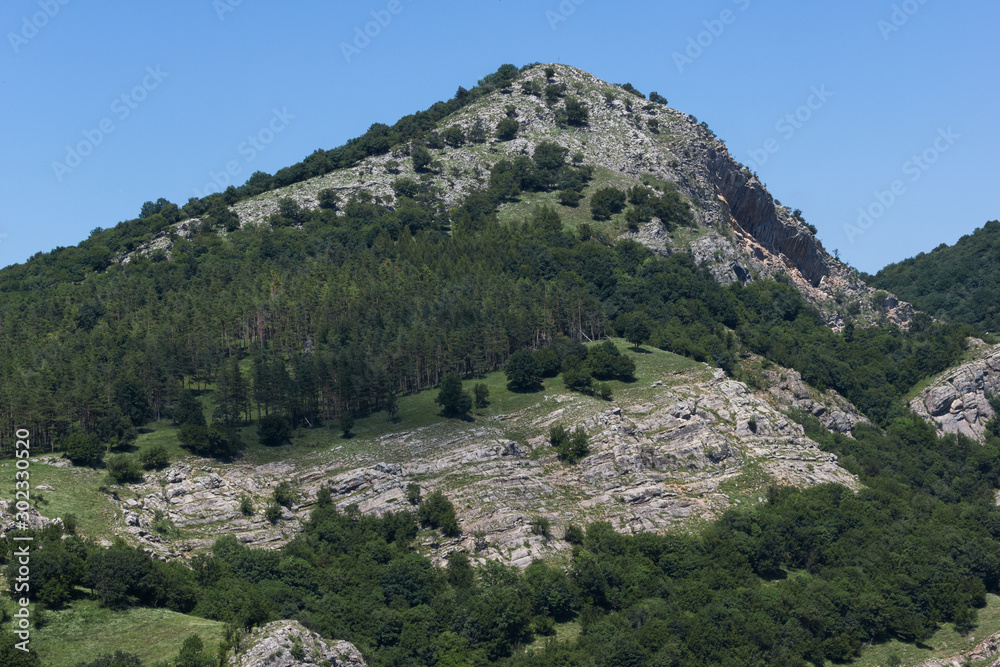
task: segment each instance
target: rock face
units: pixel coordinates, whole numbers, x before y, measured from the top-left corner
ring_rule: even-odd
[[[779,368],[775,370],[765,370],[764,374],[769,392],[777,401],[781,405],[804,411],[818,419],[825,427],[831,431],[850,435],[856,425],[861,422],[868,423],[868,419],[861,414],[854,405],[833,390],[821,392],[808,386],[797,371],[791,369]]]
[[[345,641],[328,642],[315,633],[308,630],[296,621],[277,621],[254,630],[252,634],[241,642],[240,649],[228,660],[229,667],[296,667],[330,665],[334,667],[366,667],[366,663],[356,647]]]
[[[0,500],[0,534],[5,534],[9,531],[21,527],[15,518],[18,511],[14,500]],[[35,530],[39,530],[44,528],[54,521],[41,515],[32,504],[26,511],[27,516],[26,527]],[[54,520],[61,522],[61,519]]]
[[[1000,390],[1000,345],[988,347],[980,343],[979,350],[973,360],[940,375],[910,403],[911,410],[936,425],[940,434],[959,433],[983,443],[986,423],[996,416],[988,400]]]
[[[792,371],[780,373],[771,392],[755,392],[705,364],[624,389],[616,405],[577,393],[539,395],[538,402],[520,411],[466,424],[455,420],[385,435],[348,455],[337,449],[302,460],[260,465],[207,466],[178,464],[131,488],[137,496],[122,502],[120,532],[130,534],[151,550],[166,557],[209,548],[221,532],[232,533],[249,546],[280,547],[300,529],[321,486],[328,487],[341,510],[353,504],[364,514],[416,510],[407,500],[407,485],[417,481],[424,493],[441,489],[455,504],[463,534],[455,539],[428,538],[421,547],[439,561],[455,550],[466,550],[479,559],[494,559],[519,566],[570,548],[561,538],[567,525],[606,521],[622,532],[662,531],[710,518],[735,505],[760,502],[765,487],[772,483],[806,486],[834,481],[857,489],[857,480],[837,465],[836,457],[822,450],[779,410],[795,404],[847,433],[860,418],[845,400],[809,392]],[[559,462],[546,436],[556,422],[570,430],[581,426],[588,435],[590,454],[574,466]],[[262,510],[276,485],[291,480],[300,499],[273,525],[264,519]],[[157,513],[187,533],[183,541],[154,531]],[[240,514],[239,498],[249,496],[257,510],[251,517]]]

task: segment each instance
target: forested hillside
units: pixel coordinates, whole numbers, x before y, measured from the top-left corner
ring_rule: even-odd
[[[865,276],[866,281],[873,286],[891,291],[933,317],[952,322],[969,324],[985,331],[1000,332],[1000,302],[997,297],[1000,292],[1000,222],[993,220],[969,235],[962,236],[953,246],[940,245],[930,252],[887,266],[873,276]]]
[[[562,144],[588,129],[589,107],[557,84],[552,66],[503,67],[473,89],[331,151],[319,151],[294,167],[179,207],[164,200],[146,203],[139,218],[94,233],[78,247],[60,248],[0,272],[0,453],[11,458],[15,429],[28,429],[36,452],[64,452],[75,465],[108,470],[106,493],[131,499],[129,485],[168,463],[163,448],[134,451],[138,429],[163,426],[205,471],[238,460],[250,432],[274,453],[298,431],[350,438],[354,420],[375,414],[396,425],[399,398],[439,386],[440,420],[465,418],[473,403],[460,384],[504,368],[511,395],[537,391],[542,380],[560,377],[568,391],[612,400],[604,381],[634,381],[635,363],[605,339],[613,335],[710,364],[753,389],[763,389],[763,364],[795,369],[814,389],[835,389],[869,418],[849,436],[830,432],[812,415],[790,410],[787,416],[861,481],[860,492],[828,483],[803,490],[778,486],[687,533],[620,535],[606,522],[567,526],[559,536],[538,520],[539,535],[573,545],[568,562],[532,564],[523,571],[493,562],[474,568],[471,555],[457,548],[436,568],[427,552],[465,530],[445,494],[412,486],[392,511],[364,513],[354,502],[339,508],[330,486],[321,486],[303,531],[276,549],[250,549],[223,530],[212,550],[162,562],[123,540],[108,548],[79,535],[73,517],[37,530],[8,531],[0,551],[8,592],[14,595],[16,534],[33,536],[30,597],[37,618],[86,602],[112,611],[156,607],[227,624],[218,654],[208,656],[193,639],[171,662],[176,665],[210,665],[238,653],[246,631],[277,619],[295,619],[323,636],[355,642],[371,665],[819,665],[856,658],[864,646],[894,638],[922,643],[945,623],[966,636],[990,594],[1000,593],[999,428],[993,423],[985,447],[956,436],[941,438],[901,400],[921,381],[960,362],[985,316],[954,324],[918,316],[907,329],[894,326],[866,299],[879,324],[866,326],[818,308],[818,286],[833,263],[800,224],[770,221],[803,256],[769,261],[774,273],[726,279],[707,265],[737,256],[719,242],[756,243],[745,228],[718,226],[706,246],[665,247],[661,239],[705,239],[706,200],[730,218],[717,192],[644,172],[617,181]],[[544,75],[548,89],[524,79],[522,92],[555,111],[556,123],[515,156],[499,153],[522,127],[509,111],[492,126],[464,133],[449,116],[490,95],[506,95],[524,73]],[[285,187],[403,146],[412,165],[391,182],[392,197],[356,188],[319,190],[315,207],[302,206]],[[491,162],[478,175],[478,188],[456,199],[449,170],[429,152],[467,143],[482,145]],[[548,438],[560,465],[573,466],[587,453],[584,428],[568,432],[554,422]],[[268,192],[277,211],[248,224],[231,207]],[[37,656],[16,651],[7,628],[0,632],[0,664],[37,665]],[[770,196],[740,174],[751,193],[738,206],[775,212]],[[665,99],[618,86],[629,107],[665,108]],[[275,524],[296,491],[287,483],[276,488],[267,511]],[[100,657],[91,667],[140,664],[137,656]],[[862,313],[844,297],[843,313]]]

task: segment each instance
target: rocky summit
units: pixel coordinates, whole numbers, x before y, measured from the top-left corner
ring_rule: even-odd
[[[908,323],[914,309],[890,294],[867,287],[855,271],[829,254],[805,221],[795,218],[789,208],[776,202],[757,176],[731,156],[724,142],[696,118],[664,105],[651,103],[574,67],[555,64],[553,77],[547,79],[538,67],[523,72],[508,86],[483,97],[440,123],[459,127],[467,134],[478,124],[492,129],[504,118],[516,117],[520,126],[517,137],[509,141],[430,150],[440,176],[434,178],[441,204],[447,208],[459,204],[466,195],[486,189],[491,165],[504,158],[530,155],[541,141],[555,142],[597,169],[598,181],[626,189],[651,176],[675,185],[694,209],[696,226],[666,233],[656,219],[624,234],[663,254],[689,252],[723,284],[785,275],[837,330],[847,321]],[[409,159],[410,146],[401,146],[384,155],[361,160],[357,165],[254,197],[232,206],[242,225],[267,223],[281,199],[289,198],[308,210],[319,206],[319,193],[330,188],[346,199],[364,191],[391,205],[399,198],[392,184],[403,177],[420,178]],[[590,109],[588,123],[581,127],[559,127],[558,109],[544,103],[534,91],[545,86],[556,86],[562,95],[574,95]],[[148,254],[158,249],[169,250],[171,235],[190,236],[202,220],[197,217],[180,223],[141,248],[118,258],[126,263],[135,251]],[[509,217],[525,212],[514,204],[506,206]]]

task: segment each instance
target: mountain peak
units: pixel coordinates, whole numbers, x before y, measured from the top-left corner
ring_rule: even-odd
[[[553,63],[516,68],[508,65],[480,81],[476,96],[413,138],[347,166],[239,201],[232,208],[242,225],[266,223],[278,210],[278,201],[287,198],[308,209],[319,207],[319,192],[331,189],[343,202],[362,194],[393,208],[401,196],[395,184],[408,178],[424,185],[443,211],[457,207],[468,195],[488,189],[491,168],[499,162],[529,156],[543,143],[558,144],[575,163],[594,168],[594,181],[574,206],[563,205],[555,191],[519,198],[500,207],[500,220],[526,217],[535,206],[551,205],[571,227],[589,224],[609,238],[629,237],[664,255],[688,251],[723,284],[786,276],[836,330],[849,320],[870,324],[885,319],[905,326],[913,309],[888,295],[869,289],[853,269],[828,254],[808,224],[774,199],[752,171],[732,158],[724,143],[702,121],[668,106],[663,96],[651,93],[648,98],[629,84],[610,84],[576,67]],[[641,185],[674,189],[690,206],[694,225],[668,230],[658,218],[634,224],[620,211],[602,224],[589,220],[592,195],[604,186],[626,190]],[[429,169],[415,169],[411,151],[418,146],[430,153]],[[186,235],[201,219],[195,218],[178,224],[180,235]],[[419,113],[402,119],[395,127],[411,122],[428,123]],[[163,237],[141,249],[146,252],[168,245]],[[473,94],[460,88],[456,99]],[[497,133],[503,123],[509,134]]]

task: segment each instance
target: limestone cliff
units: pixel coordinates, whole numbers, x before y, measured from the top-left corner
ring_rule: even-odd
[[[1000,391],[1000,346],[987,346],[980,341],[974,341],[973,348],[975,352],[972,360],[960,366],[948,370],[938,376],[910,402],[911,410],[936,425],[940,434],[958,433],[982,442],[984,438],[985,423],[994,418],[995,414],[989,399]]]

